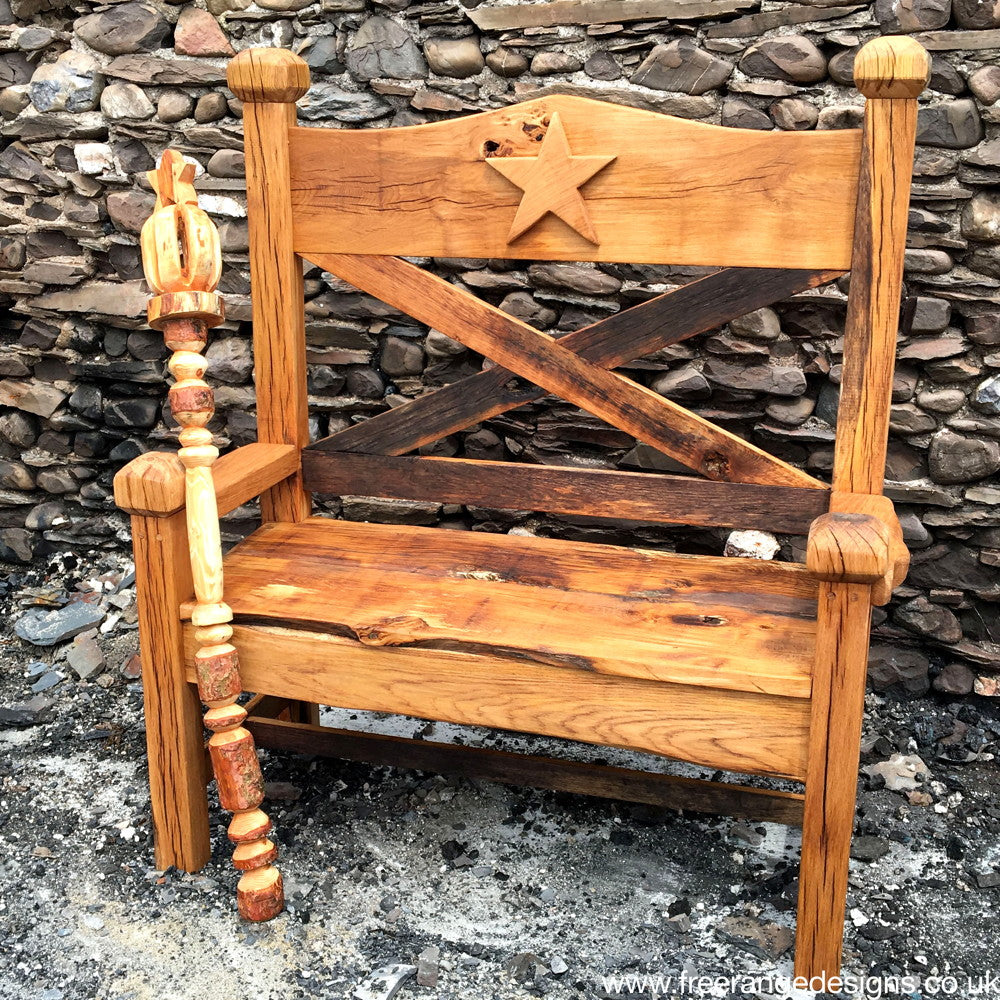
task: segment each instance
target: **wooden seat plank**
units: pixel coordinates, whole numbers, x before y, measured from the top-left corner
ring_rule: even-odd
[[[228,600],[238,620],[274,623],[343,635],[363,644],[473,651],[499,660],[541,663],[570,669],[804,698],[809,696],[815,637],[816,584],[800,567],[760,563],[759,590],[748,589],[745,573],[730,568],[728,560],[538,539],[312,519],[299,524],[267,525],[229,555],[225,568]]]
[[[240,648],[241,675],[246,688],[305,701],[468,724],[478,724],[656,753],[721,769],[802,780],[805,771],[809,712],[809,700],[603,675],[534,663],[524,663],[452,650],[368,646],[346,637],[284,628],[236,623],[233,640]],[[194,628],[185,624],[188,678],[193,678]]]

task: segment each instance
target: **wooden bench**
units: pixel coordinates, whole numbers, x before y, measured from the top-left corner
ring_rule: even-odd
[[[721,810],[804,826],[795,971],[810,976],[839,971],[871,612],[904,577],[908,560],[897,519],[882,490],[916,114],[929,63],[919,44],[901,36],[872,41],[857,54],[854,79],[867,99],[863,130],[791,133],[726,129],[579,98],[555,96],[428,126],[358,131],[296,127],[294,103],[309,87],[305,62],[285,50],[248,50],[231,61],[228,82],[244,106],[259,441],[217,459],[206,425],[213,411],[201,356],[208,328],[220,321],[218,235],[196,204],[191,171],[172,153],[153,177],[160,201],[143,237],[146,270],[155,292],[149,315],[173,352],[171,406],[182,428],[180,454],[143,454],[116,477],[116,499],[132,516],[157,863],[195,871],[209,856],[200,688],[222,804],[233,811],[241,913],[262,920],[281,910],[281,891],[254,743],[493,778],[701,810]],[[630,361],[849,272],[850,282],[832,487],[614,371]],[[482,371],[309,444],[302,269],[303,258],[489,358]],[[395,498],[808,535],[805,564],[710,557],[529,537],[344,521],[312,516],[313,493]],[[711,264],[719,271],[555,340],[401,256]],[[690,467],[691,477],[419,456],[420,446],[552,393]],[[802,782],[805,791],[792,793],[332,730],[318,725],[318,703],[505,728],[666,755],[705,766]],[[263,525],[222,560],[217,517],[260,495]],[[247,710],[236,702],[242,689],[258,693]]]

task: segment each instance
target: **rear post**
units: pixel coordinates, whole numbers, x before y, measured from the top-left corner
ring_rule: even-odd
[[[226,74],[230,88],[243,103],[249,229],[255,387],[258,442],[293,445],[301,451],[309,442],[302,261],[293,250],[288,130],[296,121],[295,103],[309,88],[309,69],[302,59],[286,50],[258,48],[244,51],[231,61]],[[299,471],[262,494],[260,501],[262,521],[298,522],[311,514],[311,501]],[[319,724],[319,706],[294,700],[287,705],[291,720]]]
[[[809,542],[808,563],[821,580],[805,800],[795,963],[796,976],[840,975],[850,846],[853,827],[873,588],[892,575],[889,529],[877,519],[864,514],[832,513],[816,520]],[[858,89],[867,97],[833,480],[834,495],[882,495],[899,312],[918,97],[929,77],[927,52],[912,38],[897,36],[876,39],[860,49],[853,70]],[[846,503],[858,511],[865,505]]]

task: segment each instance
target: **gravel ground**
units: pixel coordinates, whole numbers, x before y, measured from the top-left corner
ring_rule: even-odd
[[[127,565],[119,556],[64,556],[37,570],[1,566],[0,775],[0,997],[21,1000],[292,998],[296,997],[503,1000],[518,997],[787,996],[782,988],[689,990],[651,980],[619,990],[606,976],[789,974],[799,842],[797,832],[775,825],[684,815],[621,803],[330,760],[264,754],[289,901],[288,911],[269,925],[244,924],[235,912],[225,815],[213,807],[213,860],[198,875],[153,870],[140,680],[126,675],[137,642]],[[998,967],[995,909],[1000,898],[1000,781],[994,757],[1000,737],[996,701],[931,697],[907,702],[870,694],[868,705],[846,938],[845,970],[857,976],[920,975],[923,985],[872,986],[868,995],[934,996],[934,975],[956,976],[956,996],[1000,997],[1000,980],[975,994],[975,979]],[[87,595],[116,615],[93,638],[106,663],[81,680],[66,658],[74,640],[38,648],[13,635],[13,626],[34,604],[63,602],[68,594]],[[344,712],[327,713],[335,722],[493,746],[537,749],[620,763],[630,756],[530,738]],[[927,772],[910,782],[896,755],[918,755]],[[398,993],[374,972],[390,965],[406,966]]]

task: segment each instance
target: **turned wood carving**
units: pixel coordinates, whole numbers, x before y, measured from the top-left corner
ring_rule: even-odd
[[[580,187],[617,158],[613,155],[572,155],[559,114],[554,112],[536,157],[496,157],[487,159],[486,163],[524,191],[508,235],[508,242],[512,242],[551,212],[596,246],[600,241],[587,209]]]
[[[212,467],[219,454],[207,426],[214,413],[214,393],[204,380],[208,361],[203,357],[208,329],[223,321],[223,302],[215,291],[222,271],[218,229],[198,206],[193,184],[194,169],[175,151],[167,150],[158,169],[147,174],[157,196],[156,208],[142,229],[142,257],[147,281],[155,293],[148,306],[149,325],[163,332],[166,345],[173,353],[167,366],[176,380],[169,392],[170,409],[181,428],[179,458],[185,469],[185,500],[189,549],[196,604],[192,616],[198,648],[194,655],[199,696],[207,708],[203,724],[212,732],[208,746],[222,806],[234,814],[228,836],[236,844],[232,864],[243,873],[237,888],[238,909],[245,918],[256,921],[268,920],[283,910],[282,879],[274,863],[277,847],[267,838],[272,822],[260,808],[263,797],[263,781],[252,735],[242,725],[247,713],[237,702],[242,690],[237,649],[230,643],[232,611],[224,601],[222,558],[218,511]]]

